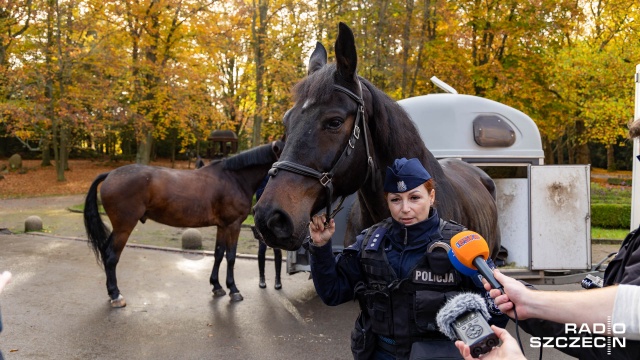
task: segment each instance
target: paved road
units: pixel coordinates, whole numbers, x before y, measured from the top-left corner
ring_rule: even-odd
[[[236,263],[237,282],[246,300],[231,304],[228,296],[212,299],[208,278],[214,258],[152,250],[126,248],[118,267],[119,286],[129,304],[124,309],[112,309],[108,306],[104,274],[86,243],[33,235],[1,235],[0,240],[0,265],[14,274],[14,280],[1,295],[4,326],[0,339],[0,347],[7,359],[268,359],[285,358],[344,359],[350,355],[347,340],[356,312],[355,305],[351,303],[336,307],[325,306],[317,297],[311,282],[304,273],[283,278],[283,290],[272,289],[273,278],[269,279],[269,289],[258,289],[257,262],[240,258]]]
[[[231,304],[228,297],[212,298],[207,280],[213,263],[213,257],[146,249],[126,248],[118,267],[119,285],[129,304],[124,309],[113,309],[108,306],[104,274],[85,242],[38,235],[0,235],[0,267],[13,273],[14,279],[0,296],[5,330],[0,335],[0,346],[7,360],[20,359],[326,359],[350,359],[348,339],[358,308],[353,302],[330,308],[320,302],[307,273],[285,276],[281,292],[273,289],[273,279],[267,272],[269,287],[264,290],[258,288],[257,265],[253,259],[237,259],[236,278],[245,301]],[[527,347],[529,337],[521,331],[528,358],[538,358],[538,351]],[[545,349],[544,359],[571,359],[556,351]],[[513,323],[508,328],[514,333]]]

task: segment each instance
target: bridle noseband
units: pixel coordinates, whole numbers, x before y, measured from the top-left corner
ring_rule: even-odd
[[[325,172],[321,172],[306,166],[289,161],[279,161],[274,163],[269,173],[270,176],[275,177],[279,170],[289,171],[300,175],[318,179],[320,183],[326,190],[327,195],[326,208],[326,220],[327,222],[337,214],[342,208],[341,206],[345,198],[343,195],[341,201],[333,212],[331,210],[331,203],[333,196],[333,185],[332,180],[335,172],[341,162],[353,152],[357,140],[360,139],[361,127],[366,150],[368,167],[367,172],[367,176],[371,176],[372,186],[375,192],[375,164],[369,147],[367,129],[365,118],[364,102],[363,97],[358,95],[346,88],[338,85],[333,85],[334,89],[347,95],[358,104],[358,108],[353,130],[347,145],[338,159],[329,171]],[[361,95],[362,93],[362,87],[360,81],[358,81]]]

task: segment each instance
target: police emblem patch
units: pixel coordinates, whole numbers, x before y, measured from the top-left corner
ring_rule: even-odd
[[[397,186],[398,192],[405,192],[407,189],[407,187],[403,180],[397,182]]]

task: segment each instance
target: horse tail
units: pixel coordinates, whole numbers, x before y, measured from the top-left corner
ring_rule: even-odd
[[[108,172],[98,175],[91,185],[87,194],[84,207],[84,223],[90,245],[96,257],[97,263],[104,263],[104,251],[109,242],[111,232],[103,222],[98,208],[97,191],[98,186],[109,174]]]

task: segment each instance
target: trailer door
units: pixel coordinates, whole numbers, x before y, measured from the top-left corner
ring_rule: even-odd
[[[590,205],[590,165],[544,165],[529,167],[530,212],[531,216],[530,226],[531,266],[531,270],[587,270],[591,268]]]

